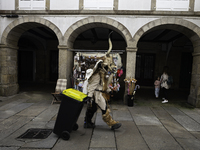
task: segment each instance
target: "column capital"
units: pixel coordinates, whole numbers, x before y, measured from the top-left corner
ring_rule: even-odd
[[[192,55],[194,58],[196,56],[200,56],[200,52],[193,52]]]
[[[127,47],[126,50],[128,52],[137,52],[137,48],[135,47]]]
[[[65,45],[58,45],[58,49],[61,50],[65,50],[70,49]]]
[[[20,47],[10,45],[0,44],[0,48],[8,48],[16,50],[20,49],[18,48]]]

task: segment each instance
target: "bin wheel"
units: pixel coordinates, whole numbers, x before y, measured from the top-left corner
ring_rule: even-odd
[[[73,130],[76,131],[79,127],[77,123],[75,125],[74,123]]]
[[[63,131],[61,135],[61,138],[64,140],[69,140],[70,136],[70,133],[67,131]]]

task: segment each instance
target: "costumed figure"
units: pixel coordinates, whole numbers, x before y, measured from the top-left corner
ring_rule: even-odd
[[[109,87],[110,82],[111,82],[113,77],[113,73],[116,72],[116,65],[114,64],[112,56],[109,54],[112,49],[112,44],[110,38],[110,32],[109,37],[109,50],[101,60],[98,60],[93,69],[89,69],[86,71],[86,75],[85,80],[83,87],[83,92],[88,95],[88,104],[89,102],[87,109],[84,124],[84,128],[94,128],[95,126],[93,122],[92,123],[92,118],[94,114],[97,110],[97,106],[101,109],[102,113],[102,118],[103,120],[112,130],[117,129],[121,127],[121,123],[118,122],[112,119],[110,112],[109,106],[107,102],[107,98],[106,94],[112,91]],[[108,72],[111,72],[110,76],[107,76]]]

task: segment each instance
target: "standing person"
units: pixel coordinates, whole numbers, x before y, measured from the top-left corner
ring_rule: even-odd
[[[169,67],[167,66],[165,66],[163,70],[163,74],[161,76],[161,89],[163,98],[161,99],[163,100],[162,103],[167,103],[168,101],[168,92],[170,87],[167,83],[169,76]]]
[[[161,81],[160,83],[160,77],[157,77],[157,78],[154,83],[155,87],[155,95],[157,99],[159,97],[160,85]]]

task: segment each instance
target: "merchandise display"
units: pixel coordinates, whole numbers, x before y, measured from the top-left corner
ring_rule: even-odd
[[[104,53],[92,53],[86,52],[82,53],[78,52],[74,57],[74,61],[73,76],[73,88],[74,88],[82,92],[83,92],[83,85],[85,80],[86,74],[87,69],[92,68],[93,68],[97,61],[103,59]],[[122,66],[121,57],[118,53],[111,53],[113,60],[113,61],[117,67],[117,72],[115,72],[111,83],[109,86],[111,89],[112,90],[117,92],[118,91],[119,91],[120,86],[119,81],[119,77],[123,74],[123,70]],[[112,73],[108,72],[107,75],[108,76]]]
[[[124,79],[124,80],[127,85],[127,94],[130,95],[135,95],[136,90],[135,86],[136,87],[135,85],[137,81],[136,79],[132,78],[128,79]],[[138,87],[138,86],[137,85],[137,87]]]
[[[126,97],[127,101],[127,105],[131,107],[134,105],[134,101],[135,97],[134,98],[137,89],[141,88],[140,87],[139,85],[136,85],[137,80],[133,78],[129,78],[131,79],[124,79],[125,84],[127,84],[127,93]]]

